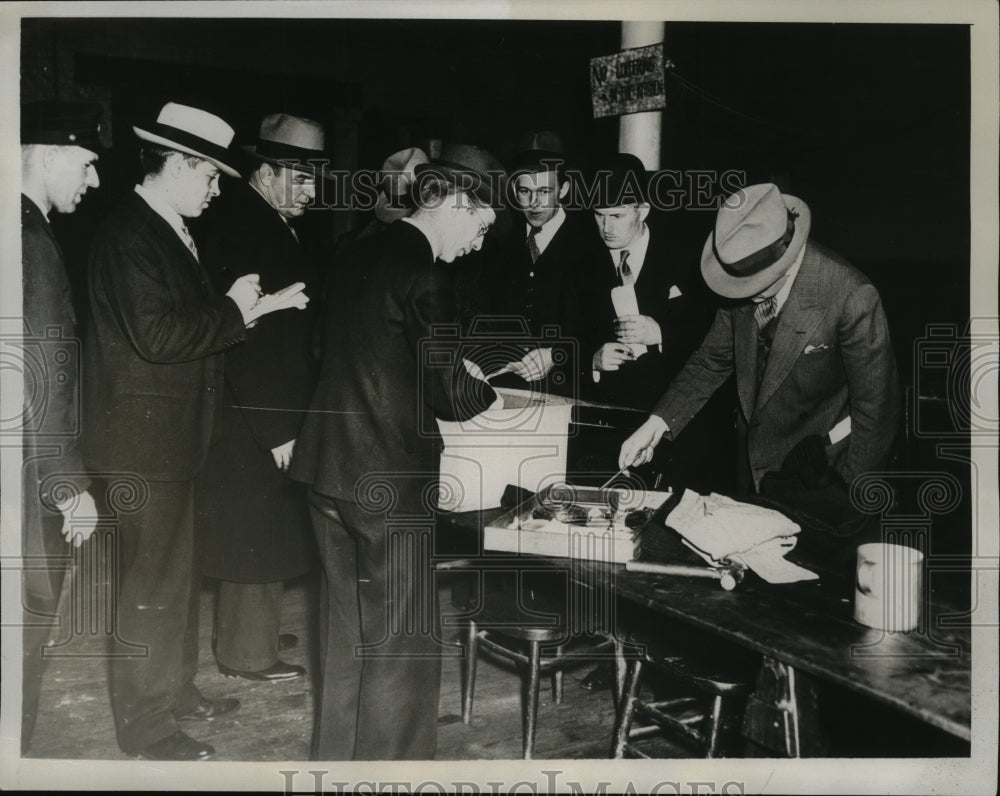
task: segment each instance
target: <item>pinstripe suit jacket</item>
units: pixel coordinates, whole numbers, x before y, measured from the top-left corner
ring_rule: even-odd
[[[852,431],[846,438],[826,448],[830,463],[848,484],[859,474],[885,466],[896,431],[900,410],[898,377],[887,322],[877,291],[867,278],[833,252],[809,241],[798,275],[778,318],[770,354],[759,383],[757,377],[757,329],[752,302],[720,309],[708,334],[653,410],[668,424],[671,436],[676,436],[731,373],[735,372],[745,453],[755,488],[766,471],[779,469],[786,455],[799,441],[812,434],[823,436],[841,420],[850,416]]]

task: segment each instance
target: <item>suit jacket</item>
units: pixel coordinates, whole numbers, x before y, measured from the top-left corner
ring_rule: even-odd
[[[213,289],[201,265],[169,225],[137,194],[131,193],[97,231],[91,252],[89,277],[90,313],[85,360],[85,446],[87,461],[93,469],[131,471],[153,481],[191,480],[204,466],[222,376],[220,352],[246,339],[242,316],[234,302]]]
[[[431,248],[423,233],[405,221],[396,221],[382,234],[359,240],[347,249],[325,293],[323,355],[319,382],[296,447],[290,475],[327,496],[368,505],[391,495],[396,508],[424,513],[429,509],[426,489],[437,478],[441,445],[435,417],[450,420],[469,419],[489,406],[497,395],[486,383],[467,376],[456,339],[435,335],[431,351],[432,326],[457,323],[455,292],[447,270],[435,264]]]
[[[80,371],[82,358],[68,279],[61,249],[45,216],[31,200],[22,194],[22,278],[25,356],[35,360],[36,368],[24,367],[23,459],[22,548],[25,555],[39,556],[65,554],[66,546],[61,534],[48,532],[43,519],[54,511],[54,503],[70,496],[66,488],[78,493],[87,489],[90,484],[77,443],[81,428]]]
[[[788,298],[779,313],[768,360],[758,386],[757,376],[757,329],[752,302],[720,309],[705,339],[653,410],[668,423],[672,437],[678,435],[720,384],[735,371],[741,424],[745,433],[745,452],[755,488],[766,471],[778,471],[791,448],[810,434],[824,437],[840,421],[850,416],[852,432],[835,445],[826,444],[829,462],[848,485],[858,474],[885,466],[899,418],[899,383],[887,322],[877,291],[867,278],[838,256],[810,240]]]
[[[320,277],[289,227],[259,193],[243,181],[231,180],[201,220],[196,232],[201,259],[218,293],[222,293],[241,275],[258,273],[262,290],[269,294],[297,281],[304,281],[310,301],[304,310],[291,309],[269,314],[246,332],[246,342],[225,351],[222,405],[203,478],[199,479],[196,502],[202,573],[228,581],[267,582],[288,579],[308,570],[313,560],[312,531],[302,485],[291,481],[275,466],[271,450],[297,437],[315,385],[319,365],[311,353],[313,330],[319,311]]]
[[[599,381],[595,383],[592,374],[592,358],[604,343],[617,341],[614,326],[616,315],[610,295],[612,289],[620,284],[609,251],[600,243],[600,255],[590,258],[591,269],[584,281],[582,306],[584,324],[580,379],[584,389],[584,396],[596,401],[631,407],[646,411],[650,410],[701,340],[711,321],[711,305],[699,276],[673,253],[668,239],[662,230],[651,228],[649,242],[643,266],[634,284],[640,314],[649,316],[658,322],[662,335],[662,351],[652,346],[636,360],[623,363],[618,371],[601,372]]]

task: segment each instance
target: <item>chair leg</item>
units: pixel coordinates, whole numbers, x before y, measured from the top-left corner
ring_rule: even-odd
[[[624,653],[625,647],[623,643],[616,637],[614,639],[615,663],[615,687],[613,693],[613,700],[616,713],[620,712],[625,691],[627,668],[627,664]]]
[[[635,708],[635,702],[638,695],[642,664],[642,660],[633,660],[628,666],[624,692],[621,697],[612,755],[613,759],[620,759],[624,757],[624,753],[631,729]]]
[[[561,668],[557,668],[553,673],[552,678],[552,692],[554,704],[559,705],[562,703],[563,691],[563,672]],[[559,645],[554,652],[557,658],[563,655],[564,645]]]
[[[533,751],[537,718],[540,681],[540,642],[531,640],[529,654],[529,667],[527,687],[523,719],[523,759],[529,760],[533,758]]]
[[[469,621],[467,625],[465,647],[465,658],[463,662],[462,718],[463,723],[468,725],[471,721],[475,683],[477,670],[478,648],[478,631],[475,622]]]
[[[722,716],[723,701],[723,697],[717,694],[714,698],[710,720],[710,726],[706,746],[706,758],[713,758],[717,755]]]

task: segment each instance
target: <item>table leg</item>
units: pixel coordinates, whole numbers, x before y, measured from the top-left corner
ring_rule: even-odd
[[[816,682],[809,676],[789,665],[765,656],[757,679],[755,692],[749,698],[743,723],[743,733],[747,740],[747,756],[771,756],[776,753],[789,757],[808,757],[823,756],[828,749],[819,724],[818,698]]]

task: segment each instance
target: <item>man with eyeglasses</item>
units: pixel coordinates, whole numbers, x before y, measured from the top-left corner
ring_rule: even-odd
[[[472,377],[473,367],[464,365],[453,336],[439,345],[437,334],[457,324],[456,296],[449,269],[440,266],[479,250],[495,217],[495,195],[482,153],[471,146],[452,153],[451,158],[417,166],[414,214],[396,221],[380,234],[362,238],[347,246],[325,292],[322,365],[318,385],[299,436],[289,475],[310,485],[309,504],[322,564],[319,700],[312,754],[316,760],[421,760],[435,757],[442,646],[436,636],[435,592],[430,557],[441,445],[435,418],[466,421],[499,400],[485,379]]]

